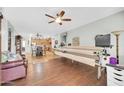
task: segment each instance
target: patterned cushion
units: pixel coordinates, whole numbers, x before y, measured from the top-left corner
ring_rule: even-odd
[[[6,63],[8,59],[7,55],[6,55],[2,53],[2,59],[1,63]]]
[[[7,51],[3,51],[5,52],[2,52],[2,63],[6,63],[7,61],[11,61],[22,60],[22,57],[18,54],[12,53]]]

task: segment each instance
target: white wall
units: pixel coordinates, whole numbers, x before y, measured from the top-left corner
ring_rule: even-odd
[[[8,24],[6,19],[5,18],[2,20],[1,33],[1,39],[2,43],[1,41],[2,47],[2,51],[7,51],[8,49]]]
[[[31,43],[30,41],[29,43],[30,37],[30,33],[24,32],[19,31],[21,32],[19,32],[18,30],[18,34],[22,36],[23,39],[21,40],[25,41],[25,52],[27,53],[31,53],[31,45],[30,47]]]
[[[58,40],[58,47],[60,45],[61,41],[61,34],[58,34],[54,36],[53,39],[54,39],[52,43],[53,48],[55,44],[55,40]]]
[[[11,30],[11,51],[12,53],[16,53],[16,49],[15,40],[15,34],[16,36],[15,30],[12,24],[8,21],[8,28],[12,29]]]
[[[67,43],[72,43],[72,38],[75,37],[79,37],[80,39],[80,44],[81,46],[90,45],[92,46],[95,45],[95,41],[94,39],[97,34],[107,34],[112,32],[113,31],[124,30],[124,11],[122,12],[120,12],[116,14],[112,15],[102,19],[86,25],[84,26],[79,27],[69,31],[66,32],[68,33],[67,36],[68,36],[67,39]],[[120,47],[120,64],[124,64],[124,33],[122,33],[120,37],[120,43],[119,41]],[[111,39],[112,45],[114,45],[114,46],[111,50],[110,52],[112,56],[116,56],[116,52],[115,49],[116,51],[115,37],[114,35],[110,35],[112,36]],[[61,35],[59,34],[57,34],[55,39],[61,40],[58,37]]]
[[[72,44],[72,38],[75,37],[79,37],[80,39],[80,45],[95,45],[95,41],[94,38],[97,34],[107,34],[112,32],[113,31],[124,30],[124,11],[119,13],[118,13],[105,18],[92,23],[88,24],[84,26],[82,26],[78,28],[72,30],[68,32],[68,36],[67,41],[69,43],[71,42]],[[123,32],[120,36],[120,43],[119,41],[120,47],[120,64],[124,64],[124,34]],[[111,40],[113,46],[114,44],[114,47],[113,47],[111,52],[112,56],[115,56],[115,37],[113,34]]]
[[[8,51],[8,28],[11,28],[11,35],[12,33],[11,42],[11,52],[15,53],[16,52],[15,49],[15,32],[14,28],[10,22],[4,18],[2,20],[1,36],[1,39],[2,43],[1,41],[2,47],[2,51]]]

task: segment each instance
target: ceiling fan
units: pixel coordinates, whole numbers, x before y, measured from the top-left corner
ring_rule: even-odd
[[[63,19],[62,17],[63,17],[65,13],[66,12],[62,10],[61,12],[56,14],[56,17],[54,17],[48,14],[46,14],[44,15],[53,19],[53,20],[47,23],[51,23],[55,22],[60,24],[61,25],[62,25],[62,21],[71,21],[71,19],[67,18]]]

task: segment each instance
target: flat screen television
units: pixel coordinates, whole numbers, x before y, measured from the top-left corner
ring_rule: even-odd
[[[107,35],[96,35],[95,40],[95,46],[98,47],[110,47],[111,43],[111,35],[109,34],[105,34]]]

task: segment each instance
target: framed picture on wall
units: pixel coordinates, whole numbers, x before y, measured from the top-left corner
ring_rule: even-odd
[[[74,37],[72,40],[72,45],[75,46],[79,46],[80,45],[80,41],[79,37]]]

